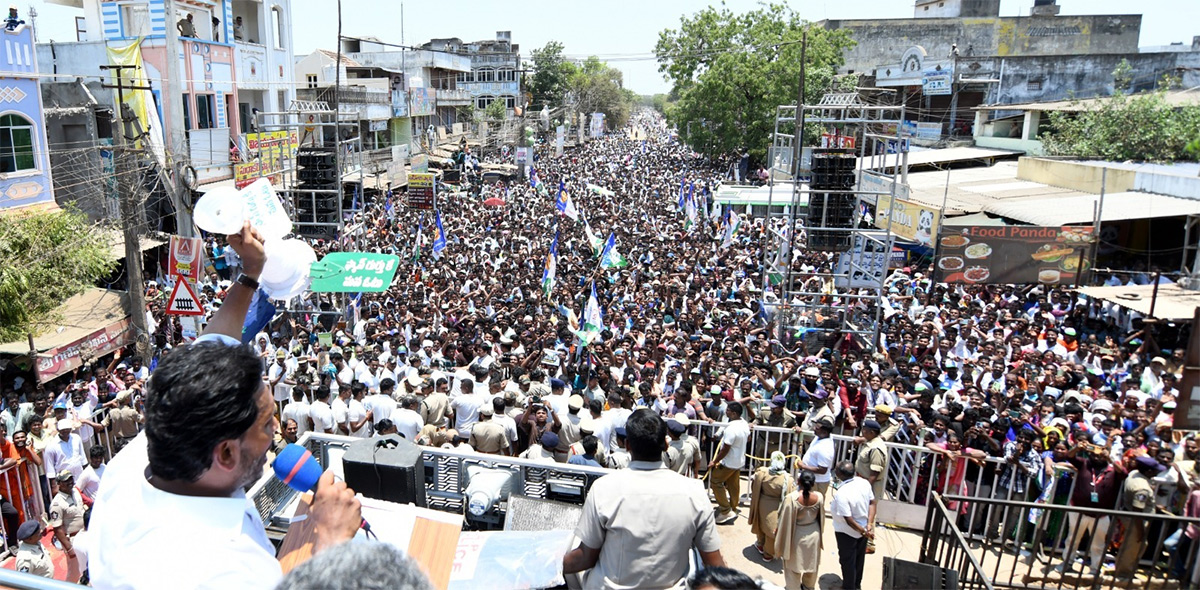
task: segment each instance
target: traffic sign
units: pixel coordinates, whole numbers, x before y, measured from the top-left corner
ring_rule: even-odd
[[[185,277],[179,277],[169,297],[166,313],[170,314],[192,316],[203,316],[205,312],[194,289]]]

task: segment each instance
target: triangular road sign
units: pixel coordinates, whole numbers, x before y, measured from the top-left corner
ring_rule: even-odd
[[[166,312],[168,314],[195,316],[203,316],[205,312],[194,289],[184,277],[176,277],[175,285],[170,295]]]

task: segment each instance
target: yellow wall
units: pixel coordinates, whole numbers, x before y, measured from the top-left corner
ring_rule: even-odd
[[[1021,157],[1018,164],[1018,178],[1057,187],[1095,194],[1100,194],[1104,168],[1070,161],[1028,157]],[[1110,194],[1130,191],[1134,188],[1136,172],[1127,170],[1109,168],[1106,181],[1106,192]]]

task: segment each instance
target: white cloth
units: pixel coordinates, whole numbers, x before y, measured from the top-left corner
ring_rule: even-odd
[[[141,434],[113,459],[101,484],[89,524],[90,548],[88,564],[94,588],[109,590],[150,588],[195,589],[273,589],[282,577],[281,569],[254,505],[238,490],[232,497],[206,497],[171,494],[155,488],[145,476],[148,465],[145,435]]]
[[[833,527],[835,533],[843,533],[857,539],[862,536],[845,521],[845,517],[851,517],[861,528],[866,528],[868,523],[869,505],[875,500],[871,485],[865,478],[855,476],[836,489],[831,505],[831,512],[833,516]]]
[[[281,414],[284,424],[289,418],[297,422],[297,436],[300,436],[310,431],[309,424],[311,405],[307,402],[302,400],[300,401],[292,401],[285,406]]]
[[[831,481],[835,454],[835,446],[832,437],[827,437],[823,439],[817,439],[812,442],[801,460],[807,465],[813,467],[826,467],[825,473],[821,474],[814,473],[816,483],[823,483]]]
[[[314,431],[318,433],[337,433],[336,426],[336,422],[330,405],[323,401],[317,401],[312,403],[310,410],[310,418],[312,419]]]
[[[100,482],[107,468],[106,464],[101,464],[99,468],[94,468],[89,464],[83,471],[75,485],[79,491],[90,498],[95,498],[99,487]]]
[[[404,436],[407,440],[415,442],[421,429],[424,427],[424,422],[419,413],[409,409],[403,408],[398,408],[392,412],[390,418],[394,424],[398,433]]]
[[[57,437],[47,443],[44,453],[46,474],[52,478],[64,469],[70,471],[77,481],[87,462],[81,439],[77,434],[71,433],[66,442]]]

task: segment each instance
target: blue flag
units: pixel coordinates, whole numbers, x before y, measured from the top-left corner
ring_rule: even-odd
[[[241,340],[243,344],[249,344],[253,341],[256,334],[263,330],[274,316],[276,308],[269,297],[259,288],[254,294],[244,321]]]
[[[679,192],[678,209],[683,210],[685,206],[686,190],[686,179],[681,177],[681,183]]]
[[[439,256],[441,252],[446,246],[447,242],[445,233],[442,224],[440,216],[440,210],[435,210],[435,235],[432,247],[432,251],[435,256]]]
[[[530,184],[531,188],[537,188],[538,182],[537,173],[536,168],[531,166],[530,171]]]

